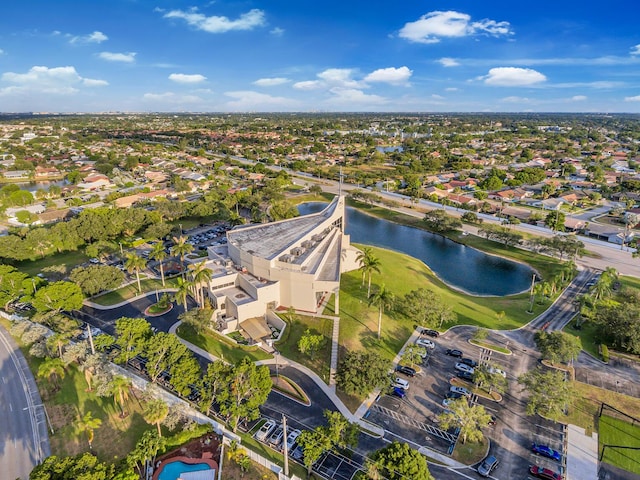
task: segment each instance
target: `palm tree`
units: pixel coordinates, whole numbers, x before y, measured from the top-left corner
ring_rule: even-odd
[[[369,298],[371,289],[371,276],[374,271],[380,274],[380,267],[381,263],[379,259],[373,254],[371,247],[364,247],[362,251],[358,253],[357,260],[360,265],[360,270],[362,271],[363,279],[363,286],[365,274],[368,275],[368,283],[367,298]]]
[[[141,289],[140,276],[139,274],[141,269],[145,268],[147,262],[144,258],[140,257],[133,253],[129,253],[126,260],[125,267],[129,273],[135,272],[137,281],[138,289],[141,294],[142,291]]]
[[[109,388],[111,393],[114,397],[114,401],[120,404],[121,410],[121,418],[123,418],[127,415],[124,409],[125,403],[129,397],[129,392],[132,385],[131,379],[122,375],[117,375],[112,378],[109,384]]]
[[[188,238],[182,235],[178,237],[173,237],[174,245],[171,249],[171,254],[175,256],[179,256],[181,264],[184,266],[184,257],[193,251],[193,246],[187,242]]]
[[[175,293],[175,297],[178,302],[183,304],[185,311],[188,311],[188,298],[189,292],[193,284],[193,283],[182,278],[177,278],[177,290]]]
[[[82,418],[78,419],[76,425],[77,429],[82,432],[86,432],[88,438],[89,448],[92,449],[92,444],[94,437],[94,430],[100,427],[102,423],[102,420],[98,418],[93,418],[92,414],[89,410]]]
[[[377,334],[379,340],[381,336],[381,330],[382,316],[385,309],[391,309],[393,305],[394,299],[393,293],[387,290],[383,283],[376,292],[370,297],[369,301],[369,305],[377,306],[379,308],[378,327]]]
[[[165,285],[165,280],[163,266],[163,261],[167,258],[167,254],[162,243],[155,243],[149,255],[150,258],[157,261],[159,265],[163,288]]]
[[[62,358],[62,347],[67,344],[71,337],[71,334],[66,332],[60,332],[48,337],[46,343],[49,348],[56,347],[58,351],[59,358]]]
[[[167,417],[168,413],[168,406],[163,400],[159,399],[153,399],[146,403],[143,410],[143,416],[146,422],[150,424],[154,424],[157,426],[158,434],[161,438],[162,437],[160,425],[163,420]]]
[[[210,281],[212,277],[212,270],[206,267],[204,261],[199,263],[190,265],[189,268],[191,271],[191,275],[192,281],[196,290],[196,300],[198,300],[201,308],[204,307],[204,296],[200,284],[205,281]]]
[[[38,367],[38,371],[37,375],[39,378],[43,378],[51,382],[57,387],[57,380],[64,378],[65,374],[64,364],[60,358],[48,358]]]

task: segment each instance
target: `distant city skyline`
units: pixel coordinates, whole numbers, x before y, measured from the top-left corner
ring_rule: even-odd
[[[27,0],[3,5],[0,16],[0,112],[8,112],[398,112],[551,112],[640,113],[640,5],[630,1],[591,5],[573,0],[528,2],[466,1],[455,2],[356,0],[312,2],[281,0],[150,1],[142,0]]]

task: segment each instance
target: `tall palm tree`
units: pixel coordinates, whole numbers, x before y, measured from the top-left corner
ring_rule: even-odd
[[[201,308],[204,307],[204,296],[202,292],[201,283],[206,281],[207,282],[211,280],[213,271],[205,266],[205,262],[199,262],[199,263],[190,265],[189,268],[191,271],[191,276],[196,292],[196,299],[199,303]]]
[[[65,377],[65,373],[64,364],[60,358],[49,358],[42,362],[38,368],[37,377],[45,379],[57,386],[57,381]]]
[[[378,340],[381,336],[381,332],[382,316],[385,309],[391,309],[393,305],[395,299],[393,293],[387,290],[384,283],[379,288],[369,299],[369,305],[377,306],[379,310],[378,323],[378,327],[377,332]]]
[[[162,437],[160,425],[163,420],[167,417],[168,413],[168,406],[163,400],[159,399],[153,399],[145,404],[143,411],[143,417],[147,423],[157,425],[158,435]]]
[[[165,279],[163,267],[163,261],[167,258],[167,254],[162,243],[155,243],[149,255],[150,258],[157,261],[159,265],[163,288],[165,285]]]
[[[364,247],[362,251],[358,253],[357,260],[360,265],[360,270],[362,271],[363,279],[363,285],[364,281],[365,274],[368,275],[368,281],[367,298],[371,297],[371,277],[373,272],[381,273],[380,272],[381,261],[373,254],[371,247]]]
[[[129,397],[130,388],[132,387],[132,383],[131,379],[125,376],[121,375],[115,375],[109,383],[109,388],[111,393],[114,397],[114,401],[120,404],[121,410],[121,418],[124,418],[126,415],[125,408],[124,410],[125,404]]]
[[[185,236],[181,235],[178,237],[173,237],[174,245],[171,249],[171,254],[180,258],[181,265],[184,267],[184,257],[193,251],[193,246],[187,242],[188,238]]]
[[[67,332],[59,332],[47,338],[46,343],[49,348],[55,347],[58,351],[59,358],[62,358],[62,347],[68,343],[72,335]]]
[[[77,429],[82,432],[86,432],[88,438],[89,448],[92,449],[92,444],[94,437],[94,431],[102,425],[102,420],[98,418],[93,418],[91,411],[88,411],[82,418],[78,419],[76,425]]]
[[[133,253],[127,254],[127,259],[125,263],[125,267],[129,273],[135,272],[137,281],[138,289],[140,293],[142,292],[140,280],[140,270],[146,267],[147,260],[141,257],[140,257]]]
[[[177,278],[177,290],[175,293],[175,297],[178,302],[183,304],[185,311],[188,311],[188,298],[189,292],[193,284],[193,283],[182,278]]]

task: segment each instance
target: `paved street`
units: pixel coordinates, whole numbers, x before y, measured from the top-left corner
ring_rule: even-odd
[[[18,347],[5,329],[0,326],[0,466],[0,478],[10,480],[19,479],[26,480],[34,467],[50,454],[46,419],[35,381]]]

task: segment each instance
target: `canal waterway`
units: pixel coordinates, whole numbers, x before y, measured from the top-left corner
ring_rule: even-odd
[[[415,228],[398,224],[362,213],[356,209],[347,207],[346,231],[350,236],[352,242],[385,248],[407,254],[422,261],[443,281],[452,287],[474,295],[504,296],[528,290],[534,271],[526,265],[482,252],[476,249],[459,244],[441,236]],[[297,206],[302,215],[319,212],[326,206],[324,202],[310,202]]]

